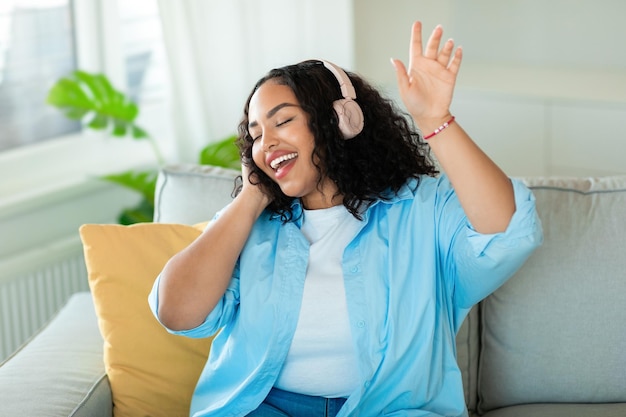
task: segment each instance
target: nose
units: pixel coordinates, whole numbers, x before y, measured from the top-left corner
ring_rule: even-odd
[[[261,148],[264,152],[268,152],[269,151],[278,144],[278,139],[273,135],[268,132],[266,132],[262,135],[261,140]]]

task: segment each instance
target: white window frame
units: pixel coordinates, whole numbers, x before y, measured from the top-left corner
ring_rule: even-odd
[[[104,133],[90,131],[86,129],[79,133],[60,137],[39,143],[0,152],[0,178],[6,179],[0,182],[0,214],[7,210],[12,211],[12,206],[24,207],[29,201],[35,204],[45,204],[47,195],[72,187],[81,187],[93,180],[94,176],[135,168],[150,166],[156,166],[155,157],[147,141],[137,141],[107,137]],[[125,90],[126,84],[122,51],[120,46],[117,1],[105,0],[74,0],[73,6],[76,40],[77,67],[87,71],[104,73],[118,89]],[[142,121],[156,113],[150,109],[142,108]],[[157,112],[153,117],[162,117],[162,112]]]

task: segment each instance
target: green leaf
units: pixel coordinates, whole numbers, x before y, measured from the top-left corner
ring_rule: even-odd
[[[70,77],[65,77],[58,80],[48,92],[47,103],[62,110],[68,118],[84,120],[88,127],[95,129],[111,129],[112,136],[124,136],[130,131],[139,113],[138,106],[121,92],[115,89],[103,74],[93,74],[80,70],[72,73]]]
[[[74,107],[70,107],[65,110],[65,116],[69,118],[75,120],[82,120],[84,117],[88,112],[87,110],[79,108]]]
[[[85,90],[90,96],[93,103],[98,103],[98,107],[102,107],[102,101],[108,94],[107,89],[103,87],[103,84],[110,84],[104,76],[95,74],[91,74],[77,69],[73,74],[78,86],[82,84],[86,87]]]
[[[118,218],[118,222],[123,225],[127,225],[139,223],[153,222],[154,210],[154,206],[153,202],[148,200],[144,198],[134,207],[124,209]]]
[[[147,132],[138,126],[134,125],[130,128],[132,128],[132,137],[137,140],[144,139],[148,138],[149,136]]]
[[[106,180],[123,186],[129,189],[139,192],[148,201],[153,202],[154,200],[158,171],[154,170],[146,171],[140,171],[131,170],[120,173],[106,175],[101,178]]]
[[[120,173],[107,175],[101,178],[140,193],[142,197],[141,201],[134,207],[124,209],[120,214],[118,218],[118,222],[125,225],[143,222],[152,222],[154,213],[154,202],[157,176],[159,172],[155,170],[143,171],[138,171],[131,170]]]
[[[89,98],[76,82],[67,78],[62,78],[56,82],[49,91],[46,99],[47,103],[63,110],[74,109],[81,111],[87,111],[91,110],[92,104]]]
[[[108,124],[108,120],[106,116],[99,114],[95,114],[93,119],[88,123],[88,126],[93,129],[100,130],[104,129],[106,128]]]
[[[201,150],[199,158],[199,163],[205,165],[211,165],[234,169],[241,169],[240,157],[239,150],[236,144],[237,136],[233,135],[220,141],[211,143]]]
[[[114,127],[112,133],[113,136],[125,136],[129,127],[128,124],[123,121],[119,119],[114,119],[113,121],[113,125]]]
[[[135,124],[139,111],[139,107],[121,92],[115,89],[105,75],[89,73],[85,71],[77,70],[67,77],[60,78],[48,91],[46,102],[62,111],[68,119],[79,120],[87,127],[98,130],[107,130],[111,136],[122,137],[131,135],[133,139],[148,139],[158,161],[160,165],[165,161],[156,143],[145,130]],[[123,224],[129,224],[152,221],[154,208],[154,200],[157,176],[157,171],[130,171],[103,176],[102,179],[118,184],[141,194],[143,200],[135,207],[125,209],[117,220]]]

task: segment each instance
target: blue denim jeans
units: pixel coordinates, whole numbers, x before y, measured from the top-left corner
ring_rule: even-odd
[[[248,415],[251,417],[335,417],[345,402],[347,398],[330,398],[311,396],[293,393],[273,388],[264,401],[257,409]]]

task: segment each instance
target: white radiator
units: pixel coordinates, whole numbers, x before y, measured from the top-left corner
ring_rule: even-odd
[[[41,257],[41,251],[32,254],[34,259],[29,260],[30,256],[20,257],[19,262],[23,270],[29,264],[33,270],[13,276],[9,279],[0,279],[0,362],[5,359],[40,329],[65,303],[72,293],[89,290],[85,265],[81,246],[73,239],[69,244],[65,242],[55,247],[46,248],[46,256]]]

